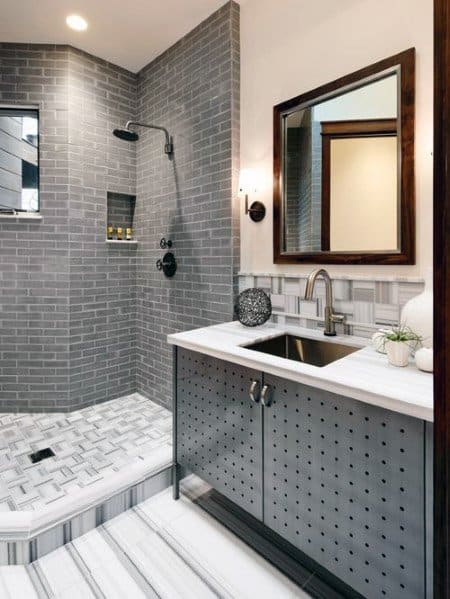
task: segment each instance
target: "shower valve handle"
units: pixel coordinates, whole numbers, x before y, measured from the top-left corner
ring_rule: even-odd
[[[171,240],[167,240],[163,237],[160,241],[160,248],[162,249],[171,248],[172,246],[172,242]]]
[[[163,270],[164,267],[171,267],[173,263],[173,260],[164,260],[158,259],[156,263],[157,269],[159,270]]]
[[[162,260],[161,259],[157,260],[156,265],[157,269],[160,271],[162,270],[167,277],[173,277],[177,269],[176,259],[173,253],[167,252],[164,256]]]

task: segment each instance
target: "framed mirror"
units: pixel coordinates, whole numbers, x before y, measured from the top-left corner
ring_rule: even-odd
[[[415,260],[414,114],[415,110],[415,49],[409,49],[274,107],[274,263],[413,264]]]
[[[0,107],[0,213],[31,212],[39,212],[39,117],[37,109],[14,107]]]

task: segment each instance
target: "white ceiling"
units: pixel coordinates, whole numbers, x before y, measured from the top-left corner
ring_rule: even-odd
[[[226,0],[0,0],[0,42],[24,42],[69,44],[130,70],[136,72],[173,44],[225,3]],[[76,32],[69,29],[65,23],[65,18],[70,14],[79,14],[88,21],[89,26],[86,32]]]

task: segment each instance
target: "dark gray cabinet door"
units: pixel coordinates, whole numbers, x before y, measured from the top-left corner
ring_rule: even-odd
[[[264,522],[270,527],[367,598],[417,599],[425,597],[424,463],[424,423],[416,419],[265,374],[263,381],[273,387],[273,404],[264,410]]]
[[[252,402],[248,394],[252,380],[261,381],[261,373],[201,354],[179,348],[177,360],[177,443],[179,464],[199,476],[228,498],[257,518],[262,519],[262,407]]]

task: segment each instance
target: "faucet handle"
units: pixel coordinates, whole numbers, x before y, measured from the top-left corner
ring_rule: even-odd
[[[345,314],[333,313],[332,312],[331,318],[332,322],[337,323],[344,323],[346,318]]]
[[[344,323],[345,319],[345,315],[343,314],[334,313],[332,308],[326,306],[325,311],[325,325],[324,334],[327,336],[336,336],[335,325],[337,323]]]

